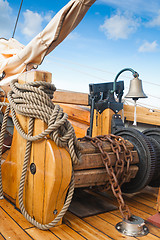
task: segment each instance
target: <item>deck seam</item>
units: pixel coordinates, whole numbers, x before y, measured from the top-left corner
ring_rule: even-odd
[[[134,195],[144,200],[147,200],[148,202],[155,203],[155,202],[157,200],[157,196],[155,200],[155,201],[150,199],[148,198],[150,197],[145,198],[145,197],[137,195]],[[157,193],[157,195],[158,195],[158,194]],[[126,197],[127,197],[127,196],[126,195]]]
[[[70,226],[69,227],[69,223],[68,225],[65,223],[64,223],[66,226],[70,228],[75,232],[81,236],[85,239],[87,240],[89,239],[85,237],[76,230]]]
[[[117,240],[113,238],[102,231],[94,226],[83,219],[80,220],[82,220],[86,223],[91,226],[95,229],[102,233],[108,237],[113,240]]]
[[[7,240],[3,235],[1,232],[0,235],[5,239],[3,240]]]
[[[117,214],[111,212],[109,213],[121,219]],[[154,234],[150,232],[149,231],[150,234],[158,238],[160,238],[160,237],[155,234]],[[100,217],[100,216],[96,216],[102,219],[108,223],[108,221],[107,220]],[[137,239],[140,239],[136,237],[134,237]],[[111,224],[111,225],[115,226],[112,224]],[[153,227],[155,227],[154,224]]]
[[[154,209],[154,208],[147,205],[138,201],[134,199],[131,200],[134,202],[136,202],[145,206],[146,206],[151,209],[156,211],[156,209]],[[147,213],[152,215],[152,214],[143,210],[143,212]],[[125,199],[125,201],[129,202],[129,199]],[[134,207],[137,209],[140,209],[136,207]],[[131,204],[131,206],[132,206],[132,205]]]
[[[13,217],[11,217],[9,213],[4,209],[3,208],[1,205],[0,208],[14,221],[23,231],[24,232],[33,240],[35,239],[31,237],[25,230],[26,229],[24,229],[19,225],[21,224],[19,224],[15,221]]]
[[[63,240],[60,238],[53,232],[49,229],[48,231],[50,232],[60,240]]]
[[[111,225],[115,227],[115,225],[109,222],[105,219],[104,219],[101,217],[97,215],[97,217]],[[139,238],[135,237],[133,238],[137,239]],[[120,220],[121,218],[117,216]],[[111,211],[110,213],[112,214]],[[114,214],[113,213],[113,215],[114,215]],[[116,216],[116,215],[115,214],[115,216]]]

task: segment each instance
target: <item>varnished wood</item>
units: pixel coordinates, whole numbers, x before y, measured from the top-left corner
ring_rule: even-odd
[[[1,221],[0,228],[0,232],[5,238],[6,239],[11,239],[20,240],[22,239],[27,240],[31,239],[29,235],[25,232],[24,231],[24,230],[20,228],[12,218],[4,211],[0,208],[0,217]]]
[[[70,226],[76,231],[80,232],[86,239],[98,240],[100,239],[102,240],[111,239],[108,237],[103,233],[99,231],[87,223],[85,222],[81,219],[72,214],[73,213],[68,212],[67,213],[64,218],[64,222],[69,226]]]
[[[71,104],[59,104],[63,109],[64,112],[68,114],[69,119],[85,124],[89,126],[90,123],[89,108],[82,106],[75,105]]]
[[[58,227],[56,227],[53,229],[50,230],[60,239],[69,240],[73,240],[77,239],[81,240],[85,238],[80,234],[77,232],[76,232],[71,228],[66,225],[62,225]]]
[[[75,174],[75,188],[82,187],[98,186],[105,185],[108,181],[108,176],[105,168],[101,169],[102,168],[98,169],[86,170],[75,171],[74,176]],[[136,178],[135,177],[138,171],[138,167],[134,165],[130,166],[130,173],[131,171],[130,179],[128,181],[132,178]],[[126,171],[126,168],[125,169]]]
[[[7,212],[8,215],[12,217],[17,224],[19,224],[19,225],[21,228],[26,229],[32,227],[33,227],[33,225],[27,221],[24,217],[20,212],[21,211],[15,210],[15,206],[5,199],[2,200],[0,200],[0,207],[6,212]]]
[[[34,227],[35,228],[26,229],[26,232],[33,238],[31,239],[38,240],[58,240],[59,238],[54,235],[55,234],[49,231],[43,231],[38,229]]]
[[[33,227],[28,227],[20,222],[23,221],[23,217],[18,220],[17,211],[10,203],[5,200],[0,201],[0,206],[1,206],[3,201],[3,206],[4,210],[0,207],[0,216],[1,218],[0,231],[4,239],[10,239],[7,237],[12,236],[11,240],[12,239],[18,240],[19,239],[25,239],[24,234],[27,234],[28,239],[42,240],[59,239],[63,240],[68,239],[91,239],[95,240],[104,239],[114,239],[112,240],[126,239],[127,240],[136,238],[126,236],[121,234],[115,229],[115,225],[122,220],[119,210],[115,210],[107,213],[100,214],[96,216],[89,217],[81,219],[74,215],[69,212],[65,215],[63,225],[50,229],[52,230],[44,231],[40,230]],[[156,210],[149,206],[148,207],[149,201],[143,203],[143,199],[146,195],[148,200],[150,199],[156,203],[156,197],[150,189],[137,194],[130,194],[125,197],[125,202],[129,205],[131,212],[137,216],[141,217],[145,220],[150,216],[156,213]],[[159,229],[149,224],[147,224],[150,233],[146,236],[137,238],[135,239],[157,240],[160,238],[160,233]],[[106,196],[102,196],[98,193],[88,191],[93,194],[96,194],[108,202],[112,203],[118,206],[117,201],[111,192],[107,192]],[[5,203],[9,207],[5,207]],[[20,234],[21,238],[18,238]]]
[[[76,171],[77,170],[97,168],[103,168],[104,166],[101,155],[101,153],[93,153],[91,154],[82,154],[81,161],[81,163],[74,166],[74,170]],[[132,156],[133,158],[133,162],[132,160],[131,164],[137,164],[139,161],[138,155],[137,151],[131,151]],[[116,161],[116,156],[113,152],[109,152],[108,154],[110,158],[111,162],[111,165],[114,166]],[[120,159],[124,159],[124,153],[120,153]]]
[[[68,104],[83,105],[87,106],[88,104],[88,94],[84,93],[75,92],[71,91],[58,90],[54,93],[54,97],[53,102],[64,103]]]
[[[63,91],[57,91],[54,93],[55,97],[54,97],[53,101],[57,103],[68,104],[68,105],[65,112],[70,114],[70,112],[74,111],[72,106],[73,104],[78,105],[88,106],[88,94],[82,93],[73,92],[69,91]],[[137,106],[137,122],[159,126],[160,118],[160,111],[156,110],[154,112],[154,109],[150,111],[150,109],[142,107]],[[125,105],[124,103],[124,116],[127,121],[134,121],[134,106],[130,105]],[[89,119],[90,113],[89,111],[90,107],[86,108],[80,107],[82,112],[84,110],[89,125]],[[5,85],[7,86],[2,86],[2,87],[6,93],[7,94],[10,89],[9,85]],[[39,77],[37,72],[31,71],[33,76],[32,75],[32,79]],[[47,78],[43,76],[45,72],[41,71],[40,70],[42,79]],[[23,77],[24,80],[27,77]],[[49,79],[51,78],[49,75]],[[104,131],[106,131],[105,128]]]
[[[53,100],[53,101],[61,103],[75,104],[87,106],[88,104],[88,94],[82,95],[81,95],[82,93],[71,92],[67,91],[57,91],[55,96],[55,100]],[[154,111],[150,111],[150,109],[142,107],[137,106],[137,122],[148,124],[155,125],[159,126],[160,118],[160,111]],[[124,116],[127,121],[134,121],[134,106],[130,105],[125,105],[124,103]],[[95,127],[94,128],[94,135],[99,135],[95,132],[99,130]],[[81,97],[83,97],[83,100],[81,100]],[[103,129],[103,131],[105,131],[107,130],[105,129]],[[89,116],[89,112],[88,110],[88,114]],[[101,129],[100,131],[102,132],[102,130]],[[66,113],[68,111],[67,109]],[[101,119],[97,120],[100,121],[100,120]],[[62,100],[61,98],[62,96]]]
[[[0,240],[5,240],[5,239],[1,234],[0,232]]]
[[[157,111],[150,111],[150,109],[143,107],[141,107],[137,106],[136,110],[136,114],[137,122],[148,124],[155,125],[159,126],[160,120],[160,111],[156,110]],[[134,121],[134,106],[128,105],[124,105],[124,117],[125,117],[127,121]]]
[[[69,153],[63,148],[57,147],[55,143],[50,139],[46,138],[32,143],[30,162],[28,168],[26,180],[25,185],[24,195],[24,199],[25,207],[30,216],[35,218],[39,222],[44,224],[51,222],[55,218],[62,208],[64,203],[65,198],[71,178],[72,168],[71,159]],[[14,128],[13,140],[9,155],[5,161],[2,165],[2,173],[3,185],[4,191],[7,197],[9,196],[12,201],[19,207],[18,195],[20,179],[22,171],[23,162],[25,153],[26,144],[26,140],[22,138],[18,132]],[[42,80],[51,81],[51,74],[40,72],[35,71],[26,73],[20,77],[20,83],[25,83],[29,81]],[[44,131],[48,126],[42,121],[38,119],[35,119],[34,130],[33,135],[36,135]],[[18,119],[24,132],[27,133],[28,129],[29,119],[26,117],[17,114]],[[35,175],[31,174],[29,167],[31,163],[34,163],[36,167],[36,171]],[[57,214],[53,214],[54,210],[56,210]]]
[[[89,142],[85,141],[81,141],[80,143],[81,149],[81,153],[83,154],[87,154],[92,153],[99,152],[99,149],[94,147],[93,144],[92,144],[88,141]],[[104,150],[104,151],[111,152],[112,152],[111,144],[108,142],[104,142],[103,141],[102,146]],[[127,149],[132,150],[133,148],[132,142],[131,144],[127,139],[126,141],[126,145]]]
[[[87,135],[87,129],[90,127],[88,125],[83,123],[79,122],[69,119],[69,120],[73,127],[77,138],[81,138]]]
[[[22,84],[23,84],[36,81],[40,81],[51,82],[52,80],[52,74],[49,72],[37,70],[32,70],[30,71],[24,72],[23,74],[19,75],[18,80],[19,83]]]
[[[111,132],[111,120],[114,113],[111,109],[105,109],[101,114],[95,110],[94,109],[94,113],[93,128],[92,137],[94,137],[98,135],[103,135],[110,134]]]
[[[106,234],[113,239],[124,240],[124,239],[131,240],[135,240],[135,238],[134,237],[130,237],[123,235],[117,231],[115,230],[115,226],[114,226],[110,223],[109,222],[104,220],[97,216],[92,216],[94,217],[90,217],[83,219],[92,226],[99,229],[102,233],[106,233]]]

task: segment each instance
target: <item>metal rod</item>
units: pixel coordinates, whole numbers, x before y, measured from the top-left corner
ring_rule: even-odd
[[[21,10],[22,6],[23,0],[22,0],[20,6],[19,10],[16,21],[14,29],[12,36],[13,39],[15,34],[15,33],[18,21]]]
[[[96,99],[92,98],[91,106],[90,119],[90,125],[89,132],[89,136],[92,137],[93,125],[94,114],[95,100]]]
[[[131,68],[125,68],[121,70],[116,76],[114,80],[113,87],[113,91],[112,89],[111,93],[114,93],[116,89],[116,82],[120,74],[124,72],[125,71],[131,71],[132,72],[134,77],[139,77],[139,74]]]

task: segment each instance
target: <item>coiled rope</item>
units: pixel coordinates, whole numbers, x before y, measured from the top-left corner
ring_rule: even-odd
[[[0,161],[1,163],[2,149],[3,143],[5,130],[7,123],[7,118],[10,110],[11,110],[12,118],[14,124],[18,132],[23,138],[27,140],[26,149],[23,166],[19,189],[19,203],[20,209],[25,218],[31,223],[39,229],[46,230],[50,228],[55,226],[63,216],[67,210],[71,202],[74,191],[74,176],[72,171],[72,176],[66,200],[62,209],[55,219],[50,223],[46,224],[42,224],[33,219],[27,212],[25,209],[23,201],[23,194],[26,174],[31,152],[32,141],[36,141],[45,137],[49,135],[52,140],[60,147],[64,147],[68,149],[72,160],[72,164],[77,164],[80,158],[80,154],[79,149],[80,149],[79,142],[77,141],[73,127],[67,119],[68,118],[67,114],[63,112],[62,108],[58,105],[54,105],[51,99],[55,90],[55,86],[49,83],[38,81],[40,82],[33,82],[26,84],[18,84],[17,80],[13,80],[10,85],[12,90],[8,94],[9,104],[4,103],[7,107],[4,117],[1,130],[0,139]],[[34,119],[40,119],[45,122],[48,126],[46,130],[39,134],[33,137]],[[28,130],[28,134],[25,133],[16,117],[16,113],[17,113],[30,118]],[[1,171],[0,172],[0,198],[3,198],[3,193]]]

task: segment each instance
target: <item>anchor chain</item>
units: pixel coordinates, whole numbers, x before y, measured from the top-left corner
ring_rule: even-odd
[[[99,151],[100,151],[102,160],[105,166],[108,175],[109,183],[104,187],[108,190],[111,187],[113,193],[116,198],[119,205],[119,209],[121,214],[123,218],[127,220],[131,217],[131,213],[129,209],[128,205],[125,204],[120,186],[126,181],[130,178],[131,174],[130,169],[130,164],[132,161],[132,156],[131,152],[126,146],[126,142],[122,137],[113,135],[114,134],[109,134],[111,135],[107,135],[97,136],[93,138],[88,136],[84,136],[86,137],[80,139],[80,141],[87,140],[91,142],[95,147],[98,147]],[[116,155],[115,172],[111,164],[111,159],[109,155],[103,148],[103,142],[109,142],[112,150]],[[124,159],[120,158],[120,154],[123,150],[124,154]],[[126,164],[126,170],[124,167]]]

